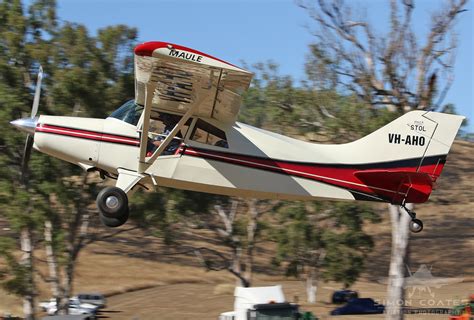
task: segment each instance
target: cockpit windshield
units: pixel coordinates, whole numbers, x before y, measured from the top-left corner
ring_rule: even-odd
[[[133,125],[137,125],[143,110],[143,106],[136,104],[134,100],[130,100],[125,103],[119,108],[112,113],[109,117],[118,119],[125,122]]]

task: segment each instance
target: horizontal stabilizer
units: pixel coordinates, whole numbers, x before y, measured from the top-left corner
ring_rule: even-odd
[[[422,203],[427,201],[433,189],[434,184],[434,180],[429,174],[421,172],[398,171],[382,170],[366,170],[354,172],[354,176],[356,177],[370,188],[377,194],[393,204],[400,204],[404,202],[409,203]]]

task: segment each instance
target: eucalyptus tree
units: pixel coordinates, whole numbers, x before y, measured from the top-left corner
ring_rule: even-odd
[[[272,232],[272,238],[277,244],[277,253],[273,262],[279,265],[283,263],[286,267],[286,275],[304,279],[306,288],[308,303],[315,303],[316,299],[317,285],[318,280],[341,282],[345,288],[350,287],[358,278],[364,269],[365,261],[367,255],[373,247],[373,239],[363,231],[363,226],[367,222],[375,223],[381,221],[378,215],[369,205],[338,202],[329,202],[305,202],[289,203],[282,205],[278,212],[276,225]]]
[[[457,39],[454,25],[465,8],[467,0],[457,0],[440,2],[439,7],[432,12],[430,21],[427,21],[428,32],[422,35],[414,31],[414,22],[416,18],[416,0],[389,0],[388,23],[388,32],[381,26],[374,27],[366,17],[357,16],[355,6],[347,4],[342,0],[331,1],[323,0],[300,0],[299,5],[306,10],[314,22],[312,31],[315,36],[314,42],[311,46],[307,66],[309,86],[317,90],[334,90],[344,94],[352,94],[373,110],[375,116],[383,108],[398,114],[413,110],[444,110],[442,102],[454,79],[454,67]],[[400,306],[403,290],[404,263],[409,238],[408,227],[410,217],[397,206],[390,206],[389,210],[392,226],[392,252],[387,293],[389,308],[386,314],[387,319],[403,319]]]
[[[80,175],[78,169],[37,153],[32,154],[26,180],[20,179],[24,140],[24,136],[12,129],[8,122],[22,117],[30,112],[38,69],[41,64],[45,71],[40,104],[40,113],[61,115],[104,116],[125,100],[133,97],[133,49],[137,35],[136,29],[121,25],[108,27],[98,31],[96,37],[91,36],[83,25],[59,21],[56,15],[56,2],[52,0],[32,1],[27,8],[20,0],[5,0],[0,3],[0,135],[0,164],[0,202],[2,218],[7,219],[14,233],[20,235],[20,248],[23,253],[19,258],[11,252],[17,248],[11,241],[2,241],[1,253],[7,263],[3,283],[9,291],[23,297],[25,319],[35,319],[35,307],[37,264],[41,262],[33,254],[42,238],[43,228],[47,235],[48,261],[52,267],[50,276],[41,275],[56,288],[55,297],[62,297],[63,309],[72,290],[74,267],[80,250],[84,244],[83,234],[87,220],[90,189],[81,180],[73,177]],[[66,274],[64,281],[58,281],[59,274]],[[58,272],[57,268],[64,268],[64,272]],[[61,291],[55,285],[61,283]]]

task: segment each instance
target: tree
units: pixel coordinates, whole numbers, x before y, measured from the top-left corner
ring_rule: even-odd
[[[237,283],[244,287],[250,287],[250,281],[246,278],[242,269],[242,254],[243,248],[242,239],[243,231],[237,223],[237,218],[239,201],[233,200],[226,211],[221,205],[215,205],[215,212],[219,217],[223,226],[224,227],[217,227],[214,229],[220,240],[225,246],[231,249],[230,257],[226,258],[222,255],[223,260],[227,270],[237,277]],[[212,270],[212,268],[208,261],[202,260],[208,269]],[[215,266],[213,270],[219,270]]]
[[[377,222],[381,220],[369,206],[365,205],[336,202],[311,202],[306,203],[290,203],[281,207],[279,211],[278,225],[275,229],[273,238],[277,243],[277,253],[274,263],[278,264],[285,263],[287,276],[305,277],[308,303],[316,302],[317,282],[320,278],[340,282],[347,288],[353,284],[363,270],[365,257],[373,246],[372,238],[363,232],[362,227],[365,221]]]
[[[0,200],[2,216],[8,220],[14,231],[20,233],[23,255],[19,260],[8,250],[15,250],[14,246],[5,246],[1,253],[6,260],[9,271],[4,283],[9,291],[24,297],[24,312],[27,319],[35,318],[35,261],[33,251],[38,244],[45,225],[51,257],[60,256],[67,252],[69,259],[66,268],[67,279],[64,284],[66,301],[72,287],[74,264],[82,245],[77,236],[86,215],[85,211],[88,201],[79,201],[71,205],[76,199],[70,196],[78,186],[63,178],[78,174],[78,169],[37,153],[33,153],[28,174],[28,184],[19,184],[24,141],[24,135],[12,129],[8,122],[29,114],[32,101],[32,92],[39,64],[43,65],[46,77],[43,83],[43,95],[41,101],[41,112],[65,115],[69,114],[102,116],[109,112],[126,99],[133,97],[133,62],[131,53],[136,39],[136,30],[125,26],[108,27],[98,31],[97,38],[89,36],[86,27],[70,23],[59,23],[56,16],[56,2],[52,0],[33,1],[24,13],[21,0],[7,0],[0,4],[0,83],[0,119],[3,124],[0,129],[1,166],[0,183],[1,187]],[[72,207],[72,220],[60,219]],[[65,234],[68,240],[65,246],[57,245]],[[61,211],[58,207],[58,198],[65,204]],[[68,191],[68,197],[61,198]],[[55,265],[53,258],[50,265]]]
[[[361,101],[355,95],[337,92],[336,88],[316,86],[312,58],[306,65],[308,80],[304,81],[302,86],[295,86],[291,77],[279,74],[277,65],[271,62],[255,64],[251,69],[255,73],[250,89],[244,94],[239,119],[252,125],[310,141],[326,143],[342,143],[352,141],[372,132],[393,119],[397,116],[385,109],[374,109]]]
[[[315,22],[315,42],[311,47],[311,52],[307,68],[310,81],[315,88],[336,90],[342,93],[352,93],[376,112],[383,106],[397,114],[416,109],[427,110],[443,110],[442,102],[453,80],[453,68],[457,43],[453,26],[458,17],[464,10],[467,0],[455,0],[447,2],[431,15],[431,25],[422,43],[413,29],[413,14],[416,2],[410,0],[390,0],[390,27],[387,35],[377,31],[367,20],[355,18],[353,8],[340,0],[334,1],[318,0],[314,2],[301,0],[298,4],[306,9]],[[404,260],[410,234],[406,230],[410,219],[397,207],[391,206],[389,210],[392,223],[392,254],[389,275],[387,319],[401,319],[400,305],[396,301],[401,301],[403,289]]]
[[[276,201],[266,201],[253,199],[237,200],[233,199],[229,204],[227,200],[225,203],[220,202],[214,206],[214,212],[216,217],[218,217],[218,223],[211,221],[208,222],[208,227],[215,232],[221,244],[228,249],[230,249],[230,253],[221,253],[220,251],[207,248],[195,248],[194,252],[201,261],[206,269],[215,271],[226,270],[237,278],[237,285],[244,287],[248,287],[252,286],[254,263],[255,248],[261,235],[263,227],[261,219],[264,214],[269,212],[279,203]]]
[[[66,177],[62,182],[55,182],[63,186],[62,190],[54,192],[50,199],[51,212],[45,217],[44,226],[44,243],[46,254],[46,262],[48,266],[49,276],[42,275],[42,278],[51,285],[51,289],[52,295],[56,300],[57,309],[60,314],[67,314],[68,310],[69,300],[73,292],[74,273],[77,260],[80,252],[87,243],[89,220],[90,216],[88,206],[92,201],[90,194],[91,185],[88,180],[90,173],[84,173],[81,179],[77,179],[77,177]]]
[[[262,221],[264,215],[273,211],[280,205],[280,201],[269,201],[253,199],[246,199],[247,215],[246,220],[246,240],[245,247],[246,245],[245,256],[245,271],[244,278],[251,284],[253,279],[254,259],[256,246],[262,236],[262,232],[265,227],[264,223]]]
[[[32,84],[30,72],[32,67],[31,58],[27,51],[28,43],[28,33],[31,29],[30,21],[24,14],[21,1],[17,0],[3,1],[0,5],[0,14],[2,18],[0,22],[0,119],[2,120],[0,144],[2,151],[0,157],[1,168],[0,179],[2,190],[0,197],[2,215],[8,218],[12,227],[20,236],[20,249],[23,253],[19,259],[9,251],[15,249],[12,245],[4,247],[1,253],[6,260],[10,275],[4,283],[6,289],[22,297],[24,314],[26,319],[35,319],[35,300],[36,290],[35,285],[33,252],[34,250],[34,230],[41,222],[41,216],[47,208],[39,195],[38,182],[36,178],[37,171],[35,167],[28,172],[20,173],[23,152],[24,138],[21,134],[8,132],[8,120],[19,118],[22,111],[27,111],[26,107],[31,105],[32,100],[31,91]],[[36,159],[32,159],[33,164]]]
[[[163,239],[164,244],[169,245],[175,244],[178,240],[181,234],[195,227],[200,227],[209,215],[212,208],[216,201],[226,202],[226,197],[197,192],[160,187],[156,192],[147,192],[140,190],[131,198],[130,209],[134,213],[131,217],[138,227],[148,231],[152,234]]]
[[[124,56],[123,50],[131,50],[136,37],[136,30],[123,26],[114,26],[99,30],[97,38],[90,37],[83,26],[68,23],[55,29],[55,35],[51,40],[55,47],[49,60],[48,79],[45,89],[47,98],[44,108],[57,114],[69,114],[101,117],[120,103],[133,96],[133,88],[126,82],[132,82],[133,70],[129,55]],[[57,299],[60,312],[67,313],[68,301],[72,294],[75,266],[81,249],[87,244],[89,216],[88,206],[92,201],[91,195],[94,190],[95,185],[88,180],[89,175],[85,173],[79,178],[79,168],[64,164],[54,162],[55,172],[43,177],[42,187],[54,196],[48,198],[50,207],[55,209],[47,215],[44,230],[50,275],[48,279],[52,286],[53,296]]]

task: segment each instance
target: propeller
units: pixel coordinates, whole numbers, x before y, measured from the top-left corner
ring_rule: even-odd
[[[43,70],[41,64],[39,67],[39,70],[37,78],[37,83],[36,85],[34,98],[31,115],[30,118],[35,118],[36,115],[38,110],[40,97],[41,89],[41,84],[43,76]]]
[[[31,115],[29,118],[23,118],[9,122],[18,129],[27,133],[21,165],[21,171],[20,180],[22,184],[26,185],[28,179],[27,175],[28,163],[30,159],[32,149],[34,140],[34,134],[36,126],[38,119],[36,115],[38,111],[40,97],[41,91],[41,84],[43,76],[43,70],[40,64],[37,80]]]

